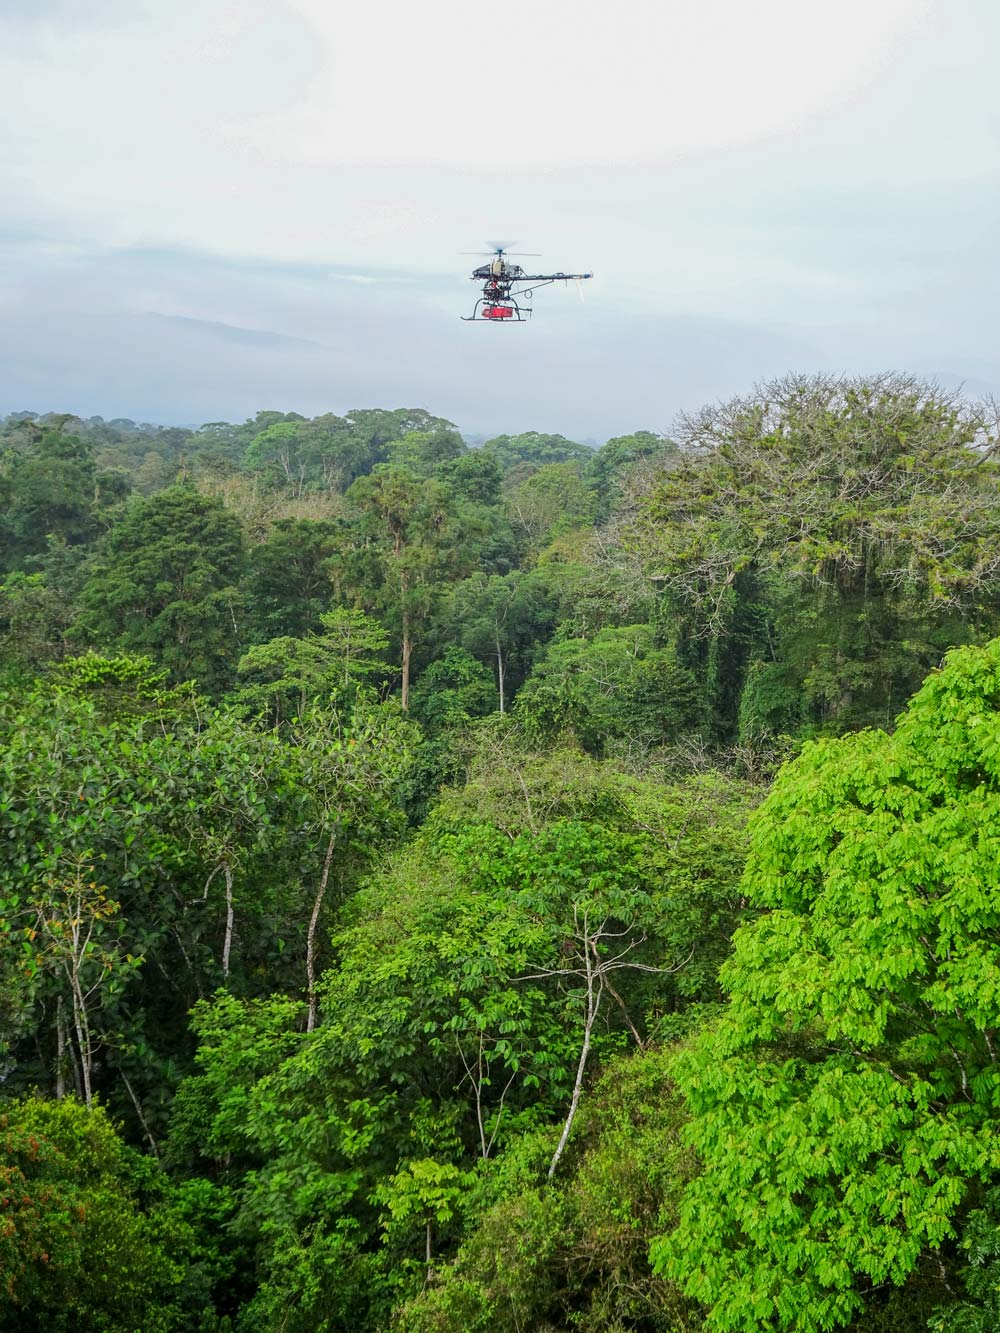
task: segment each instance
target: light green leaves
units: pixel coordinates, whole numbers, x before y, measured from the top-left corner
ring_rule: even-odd
[[[893,737],[874,732],[811,746],[783,770],[756,818],[743,890],[768,913],[738,931],[721,977],[732,998],[727,1012],[676,1064],[692,1115],[691,1138],[706,1168],[686,1194],[679,1228],[654,1246],[654,1262],[712,1308],[710,1323],[719,1330],[788,1329],[812,1333],[842,1325],[859,1303],[855,1280],[901,1284],[925,1248],[935,1248],[954,1233],[956,1215],[973,1181],[1000,1167],[1000,1077],[993,1036],[1000,1023],[998,852],[1000,845],[1000,640],[982,650],[958,650],[920,692]]]

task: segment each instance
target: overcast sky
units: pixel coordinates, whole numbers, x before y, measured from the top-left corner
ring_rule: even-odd
[[[262,407],[311,413],[365,406],[424,406],[475,432],[542,428],[593,440],[639,428],[668,429],[676,413],[790,370],[910,370],[979,391],[1000,391],[996,325],[1000,298],[1000,95],[996,90],[1000,5],[980,0],[510,0],[501,6],[466,0],[367,0],[1,0],[0,18],[0,410],[60,410],[179,423],[244,418]],[[495,239],[543,253],[539,266],[594,269],[583,305],[573,287],[540,291],[531,325],[462,324],[476,296],[465,252]]]

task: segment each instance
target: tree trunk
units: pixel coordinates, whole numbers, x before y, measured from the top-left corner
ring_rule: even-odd
[[[158,1145],[145,1118],[141,1104],[129,1080],[123,1070],[119,1069],[119,1074],[122,1080],[135,1109],[142,1128],[149,1142],[154,1156],[158,1159],[159,1155]]]
[[[62,1099],[65,1095],[65,1066],[66,1030],[63,1009],[63,998],[60,994],[57,999],[56,1029],[57,1043],[56,1066],[56,1083],[55,1094],[57,1099]]]
[[[89,1027],[87,1020],[85,1003],[78,977],[74,975],[71,982],[73,997],[73,1018],[79,1055],[85,1105],[89,1108],[92,1103],[92,1088],[91,1084],[92,1064],[92,1054]]]
[[[228,979],[230,968],[230,957],[233,933],[234,917],[233,892],[233,877],[231,867],[227,863],[223,867],[226,889],[226,921],[222,960],[223,977]]]
[[[410,664],[413,646],[409,613],[404,612],[402,622],[402,655],[401,708],[404,712],[408,710],[410,679]]]
[[[327,887],[336,838],[336,831],[331,831],[325,855],[321,876],[313,906],[307,933],[307,947],[306,960],[308,1005],[307,1032],[312,1032],[315,1028],[317,1008],[315,989],[315,938],[322,905]]]
[[[579,1103],[591,1041],[591,1034],[600,1004],[603,978],[596,974],[597,986],[595,992],[595,970],[590,959],[590,942],[585,935],[584,950],[587,973],[586,1014],[583,1043],[572,1098],[561,1136],[548,1170],[548,1179],[552,1178],[564,1151]]]
[[[504,687],[505,677],[505,667],[501,645],[498,638],[496,644],[497,667],[498,673],[499,711],[502,716],[505,712],[505,691]]]

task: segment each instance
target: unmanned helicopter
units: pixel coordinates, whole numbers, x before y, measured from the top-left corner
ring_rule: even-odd
[[[472,281],[481,281],[483,294],[476,302],[472,316],[462,317],[466,322],[479,320],[525,322],[531,314],[531,304],[520,304],[518,298],[529,303],[536,288],[558,282],[581,281],[593,277],[591,273],[567,273],[537,274],[527,273],[519,263],[511,262],[510,253],[502,246],[493,246],[489,262],[474,269],[471,275]]]

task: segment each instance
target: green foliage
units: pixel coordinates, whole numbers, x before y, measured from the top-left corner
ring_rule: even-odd
[[[487,440],[482,447],[483,454],[494,459],[505,473],[518,469],[526,472],[528,467],[535,468],[547,465],[578,461],[585,462],[591,460],[594,452],[591,447],[571,441],[560,435],[531,431],[514,436],[500,435]]]
[[[451,424],[420,409],[376,410],[353,410],[342,419],[330,413],[308,420],[295,414],[261,413],[252,425],[258,427],[246,447],[245,462],[249,470],[261,473],[273,483],[287,486],[300,493],[308,489],[334,489],[344,493],[354,481],[391,457],[394,442],[409,439],[402,452],[431,462],[454,456],[463,446]]]
[[[0,1307],[0,1328],[13,1332],[28,1327],[98,1333],[130,1333],[137,1327],[156,1333],[215,1327],[202,1317],[212,1297],[212,1277],[226,1273],[185,1215],[192,1212],[174,1197],[163,1177],[144,1159],[123,1144],[101,1107],[86,1110],[74,1101],[51,1102],[29,1099],[0,1104],[0,1277],[6,1298]]]
[[[389,443],[386,449],[387,463],[405,469],[414,476],[425,479],[437,473],[441,465],[455,462],[467,453],[467,448],[457,430],[445,427],[434,430],[410,430],[399,439]]]
[[[548,1329],[657,1333],[755,1329],[976,1332],[996,1324],[996,998],[999,649],[956,655],[928,681],[895,732],[803,747],[758,816],[746,879],[746,819],[763,792],[733,774],[766,772],[807,739],[892,723],[906,697],[952,644],[983,641],[1000,629],[1000,537],[994,428],[982,412],[897,375],[857,381],[794,378],[681,423],[678,444],[641,430],[597,450],[534,431],[469,450],[452,424],[417,408],[308,417],[275,411],[195,430],[20,412],[0,423],[0,1065],[7,1098],[41,1087],[55,1102],[9,1100],[0,1196],[0,1327],[359,1333]],[[106,1103],[149,1157],[122,1145],[101,1107]]]
[[[531,739],[542,746],[569,732],[587,751],[598,754],[629,749],[640,754],[676,740],[697,729],[703,716],[693,675],[678,664],[674,650],[657,646],[655,633],[651,626],[640,625],[601,630],[592,640],[577,638],[556,641],[547,649],[518,694],[517,716]]]
[[[756,820],[743,891],[766,915],[739,930],[721,977],[733,1000],[722,1019],[678,1062],[678,1077],[693,1115],[691,1139],[706,1167],[687,1194],[678,1231],[654,1248],[655,1264],[712,1307],[710,1323],[719,1329],[786,1328],[808,1332],[844,1325],[860,1304],[857,1281],[903,1284],[924,1250],[948,1242],[971,1186],[1000,1165],[994,1108],[998,1088],[991,1034],[997,1024],[994,942],[1000,919],[992,890],[1000,814],[1000,641],[985,648],[956,650],[917,695],[892,738],[873,732],[806,747],[799,759],[784,767]]]
[[[338,548],[338,531],[333,523],[288,519],[277,521],[264,540],[250,550],[245,587],[250,637],[257,643],[284,636],[298,638],[318,629],[321,614],[328,609],[333,594],[328,563]]]
[[[594,494],[587,482],[583,463],[575,462],[547,463],[507,490],[507,507],[514,527],[528,551],[537,553],[557,537],[573,530],[592,526],[596,515],[596,502]]]
[[[244,544],[238,522],[217,503],[185,487],[172,487],[150,498],[134,499],[121,521],[109,532],[81,594],[83,610],[79,623],[81,637],[92,644],[150,655],[169,670],[174,681],[194,679],[205,689],[216,690],[230,678],[237,635],[236,608],[239,600],[236,586],[244,565]]]
[[[538,1136],[525,1136],[485,1173],[465,1206],[472,1216],[454,1259],[398,1311],[394,1325],[404,1333],[510,1333],[526,1328],[572,1328],[594,1333],[639,1329],[653,1333],[693,1333],[702,1326],[697,1309],[668,1282],[652,1273],[647,1255],[650,1237],[676,1219],[679,1193],[695,1165],[680,1136],[684,1111],[667,1078],[668,1051],[654,1050],[612,1063],[593,1089],[565,1174],[550,1185],[544,1181],[545,1150]]]
[[[598,516],[605,520],[622,500],[626,488],[630,485],[643,464],[655,459],[659,460],[676,455],[679,451],[675,443],[656,433],[643,430],[627,435],[610,438],[594,455],[589,464],[588,475],[598,495]]]
[[[123,653],[110,658],[90,651],[60,663],[49,673],[49,681],[54,688],[94,703],[101,718],[105,721],[148,715],[164,718],[193,710],[200,702],[189,683],[171,687],[167,683],[168,671],[157,668],[151,657]]]
[[[445,617],[450,632],[456,635],[463,648],[491,666],[496,674],[499,712],[506,711],[508,701],[522,681],[539,643],[550,636],[554,627],[556,599],[549,580],[539,573],[511,572],[504,575],[479,573],[454,585],[446,608]]]
[[[946,647],[978,638],[997,619],[1000,531],[996,465],[980,451],[989,438],[983,413],[924,384],[897,375],[854,380],[796,377],[768,385],[749,398],[705,410],[685,423],[680,456],[667,458],[640,489],[638,513],[629,536],[695,637],[726,638],[737,578],[750,576],[754,596],[763,593],[767,604],[752,648],[782,692],[776,711],[754,709],[743,730],[782,729],[788,720],[840,730],[868,723],[886,725]]]
[[[494,686],[488,670],[470,654],[457,647],[451,647],[421,674],[415,687],[411,708],[413,717],[422,724],[427,734],[434,736],[466,726],[473,718],[482,717],[492,710],[495,700]]]
[[[966,1261],[961,1274],[964,1284],[963,1297],[935,1313],[927,1325],[932,1333],[989,1333],[1000,1324],[1000,1192],[994,1187],[986,1192],[981,1207],[974,1209],[966,1218],[961,1237],[961,1247]]]
[[[312,701],[338,696],[348,707],[360,686],[387,676],[392,669],[381,658],[389,644],[388,635],[377,621],[357,610],[340,608],[319,615],[322,632],[301,638],[282,637],[251,648],[239,661],[237,672],[242,685],[229,696],[232,703],[254,715],[267,713],[276,723],[303,716]]]
[[[42,430],[36,434],[26,449],[11,460],[8,485],[9,497],[5,523],[8,547],[7,568],[21,568],[28,557],[43,553],[52,538],[69,546],[79,546],[93,539],[99,530],[98,513],[102,503],[97,484],[97,471],[90,450],[82,440],[55,430]]]

